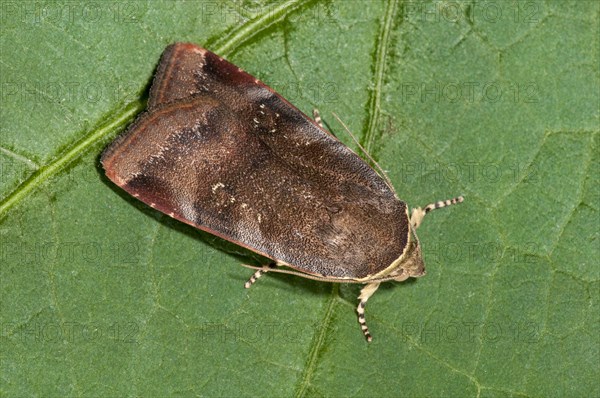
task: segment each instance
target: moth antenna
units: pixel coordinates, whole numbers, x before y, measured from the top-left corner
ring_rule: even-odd
[[[358,321],[362,331],[364,335],[368,342],[372,342],[372,337],[367,326],[365,318],[365,308],[367,300],[371,297],[378,288],[380,283],[369,283],[362,289],[359,298],[359,303],[357,307]]]
[[[344,122],[340,119],[336,113],[332,112],[333,115],[344,128],[348,134],[349,134],[353,141],[376,167],[380,173],[378,173],[385,181],[389,188],[394,192],[395,192],[394,188],[391,181],[385,172],[375,160],[371,156],[366,150],[359,142],[354,136]]]
[[[429,204],[423,208],[417,208],[413,209],[410,222],[414,228],[418,228],[426,214],[433,210],[445,207],[459,203],[463,203],[464,199],[463,195],[452,199],[441,201],[436,202]]]

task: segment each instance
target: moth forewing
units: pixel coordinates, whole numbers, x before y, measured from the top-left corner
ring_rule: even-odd
[[[439,202],[414,211],[409,220],[407,204],[399,199],[385,174],[380,175],[355,153],[315,122],[262,82],[212,52],[190,43],[177,43],[167,47],[161,58],[150,93],[147,111],[104,151],[101,160],[109,179],[141,201],[171,217],[244,247],[271,259],[276,266],[259,267],[247,283],[247,288],[266,272],[282,272],[322,281],[366,284],[361,293],[358,314],[363,334],[371,340],[364,317],[365,303],[381,282],[424,275],[424,269],[416,229],[427,212],[462,200]]]

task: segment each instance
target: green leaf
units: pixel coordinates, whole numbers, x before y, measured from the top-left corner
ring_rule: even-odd
[[[296,0],[283,3],[258,1],[226,2],[156,1],[94,2],[1,2],[0,7],[0,268],[1,307],[0,394],[12,396],[599,396],[599,191],[599,3],[595,1],[437,2]],[[464,204],[430,213],[419,230],[428,274],[419,280],[384,284],[368,303],[366,316],[375,340],[367,345],[359,329],[354,311],[360,286],[322,283],[287,275],[264,276],[251,290],[242,289],[250,271],[237,265],[249,259],[223,249],[223,243],[158,213],[125,194],[105,178],[98,159],[103,148],[143,110],[156,64],[166,44],[189,40],[218,53],[271,86],[308,114],[315,106],[338,137],[357,148],[330,113],[336,112],[390,176],[401,198],[414,207],[464,194]]]

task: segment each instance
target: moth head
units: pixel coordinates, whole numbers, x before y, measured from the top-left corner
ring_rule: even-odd
[[[397,281],[403,281],[410,277],[420,277],[425,275],[425,265],[422,258],[421,249],[418,238],[413,228],[411,226],[409,233],[409,240],[405,251],[395,269],[391,272],[390,276]]]

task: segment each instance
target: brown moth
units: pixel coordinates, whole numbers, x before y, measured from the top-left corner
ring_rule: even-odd
[[[190,43],[177,43],[167,47],[162,56],[150,93],[147,110],[105,150],[101,160],[108,178],[136,198],[171,217],[249,249],[272,260],[272,264],[259,268],[244,286],[248,287],[265,272],[283,272],[321,281],[366,284],[359,297],[358,314],[360,325],[367,340],[372,341],[364,316],[365,304],[381,283],[390,280],[401,281],[426,274],[416,231],[427,211],[463,201],[462,197],[414,209],[410,217],[406,203],[399,199],[390,183],[344,144],[259,80],[211,52]]]

